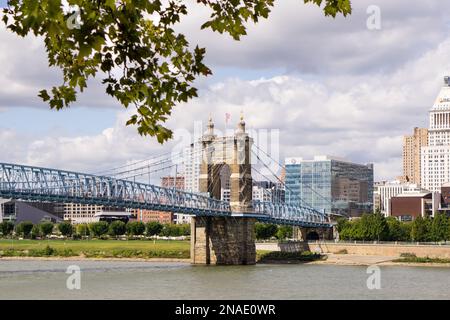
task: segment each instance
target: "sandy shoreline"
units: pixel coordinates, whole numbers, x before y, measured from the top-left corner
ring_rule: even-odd
[[[317,265],[357,266],[368,266],[372,265],[385,266],[398,266],[421,267],[443,267],[450,268],[450,263],[416,263],[394,262],[393,260],[400,258],[398,257],[375,256],[359,255],[345,255],[327,254],[327,259],[318,261],[308,262],[304,262],[304,264]],[[179,263],[190,263],[190,259],[166,258],[89,258],[82,256],[76,256],[72,257],[0,257],[0,263],[3,261],[78,261],[82,260],[89,261],[112,261],[135,262],[156,262]],[[273,261],[269,264],[296,264],[288,261]],[[267,263],[258,263],[262,265]]]
[[[343,254],[345,255],[333,254],[326,254],[328,259],[318,261],[310,262],[310,264],[334,265],[349,266],[369,266],[373,265],[384,266],[398,266],[421,267],[450,267],[450,263],[420,263],[398,262],[394,262],[393,260],[401,258],[398,256],[383,256],[361,255]]]

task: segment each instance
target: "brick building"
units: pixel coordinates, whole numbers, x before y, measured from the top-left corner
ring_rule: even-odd
[[[175,218],[175,214],[170,212],[155,211],[151,210],[137,209],[131,210],[134,219],[145,223],[153,221],[156,221],[163,224],[169,224],[174,223]]]
[[[391,198],[390,203],[391,212],[391,216],[396,217],[403,221],[409,221],[414,219],[420,216],[424,217],[427,216],[431,216],[433,213],[433,198],[432,193],[426,192],[421,193],[401,194]]]

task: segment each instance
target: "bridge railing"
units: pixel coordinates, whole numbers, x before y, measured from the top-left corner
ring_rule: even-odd
[[[231,214],[229,203],[204,196],[199,194],[186,192],[172,188],[165,188],[152,185],[107,177],[53,169],[0,163],[0,196],[33,200],[56,201],[66,200],[67,202],[84,200],[107,205],[113,205],[117,204],[129,206],[130,208],[147,205],[151,209],[177,210],[181,213],[188,213],[195,209],[202,213],[208,213]]]
[[[253,211],[257,214],[265,215],[273,219],[285,220],[289,220],[308,223],[315,224],[328,224],[329,220],[327,215],[312,208],[301,206],[294,206],[286,204],[281,203],[277,203],[258,201],[252,201]]]

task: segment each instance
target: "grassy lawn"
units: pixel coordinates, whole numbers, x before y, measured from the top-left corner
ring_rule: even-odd
[[[172,241],[158,240],[157,241],[145,240],[64,240],[0,240],[0,256],[76,256],[83,255],[87,257],[93,257],[106,258],[111,257],[122,258],[189,258],[190,252],[190,245],[189,241]]]
[[[271,251],[257,250],[257,262],[262,263],[302,263],[309,262],[326,259],[326,256],[319,254],[307,251],[301,252],[289,252]]]
[[[450,263],[450,259],[440,258],[431,258],[427,256],[428,257],[417,257],[415,254],[411,253],[402,253],[399,259],[392,260],[394,261],[392,262],[407,263],[443,263],[447,264]]]
[[[450,259],[435,258],[423,257],[403,257],[405,258],[401,258],[393,260],[393,262],[406,263],[435,263],[448,264],[450,263]]]
[[[16,256],[35,257],[70,257],[83,256],[89,258],[175,258],[188,259],[190,256],[190,241],[158,240],[80,240],[6,240],[4,239],[0,241],[0,257],[12,257]],[[297,252],[293,253],[285,252],[276,252],[257,250],[257,262],[270,263],[276,262],[295,263],[308,262],[323,259],[321,255],[308,252]]]

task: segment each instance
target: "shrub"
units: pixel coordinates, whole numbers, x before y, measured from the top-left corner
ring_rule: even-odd
[[[73,234],[72,237],[73,240],[81,240],[82,238],[82,236],[80,234],[76,233],[77,234]]]
[[[90,234],[89,226],[86,224],[78,224],[76,228],[77,234],[79,234],[81,236],[89,236]]]
[[[120,221],[114,221],[109,225],[109,229],[108,231],[109,235],[116,237],[121,235],[125,234],[126,230],[126,225],[124,222]]]
[[[44,237],[46,237],[52,233],[54,226],[54,224],[50,222],[44,222],[39,225],[41,232]]]
[[[288,238],[292,238],[293,233],[293,229],[292,226],[280,226],[277,231],[276,233],[276,237],[280,240],[286,239]]]
[[[66,249],[58,250],[57,251],[56,255],[66,257],[77,256],[77,255],[73,250],[69,248],[64,248]]]
[[[430,240],[436,241],[448,240],[449,238],[448,230],[450,226],[450,221],[446,214],[444,213],[436,213],[434,218],[432,220],[430,227]]]
[[[142,235],[145,231],[145,225],[143,222],[137,221],[130,221],[132,222],[128,222],[126,226],[126,230],[128,235]]]
[[[28,252],[28,256],[38,257],[45,256],[51,256],[56,254],[56,250],[53,248],[47,245],[44,249],[30,249]]]
[[[31,232],[31,237],[32,239],[36,239],[36,238],[41,236],[41,230],[39,226],[40,225],[33,225]]]
[[[95,237],[99,237],[107,234],[109,226],[107,222],[105,221],[98,221],[100,222],[95,222],[90,224],[89,227],[90,230]]]
[[[171,224],[164,224],[163,228],[161,232],[161,235],[167,237],[176,237],[180,235],[179,232],[179,228],[176,227],[178,226]]]
[[[73,227],[71,223],[69,222],[63,222],[59,224],[58,225],[58,229],[61,233],[63,236],[68,237],[72,236],[73,232]]]
[[[9,221],[4,221],[0,223],[0,231],[4,237],[5,237],[11,234],[14,229],[14,223],[13,223]]]
[[[425,219],[420,216],[413,221],[411,231],[411,237],[413,241],[428,241],[430,237],[431,222],[429,218],[425,218]]]
[[[344,218],[340,218],[338,221],[337,228],[340,240],[379,240],[402,241],[406,241],[410,240],[410,230],[412,224],[398,221],[395,217],[384,218],[380,213],[376,213],[372,214],[365,214],[359,219],[349,221]]]
[[[146,225],[146,233],[148,236],[159,235],[161,232],[163,228],[163,225],[160,223],[156,221],[151,221],[153,222],[148,222]]]
[[[270,238],[275,236],[278,230],[277,226],[272,224],[256,223],[255,226],[255,235],[257,239],[270,239]]]
[[[161,236],[172,237],[186,236],[190,235],[190,225],[188,224],[178,224],[180,225],[174,224],[164,224],[162,229],[160,233]]]
[[[191,232],[191,225],[189,224],[179,224],[181,225],[177,225],[180,227],[181,231],[181,235],[185,236],[189,236]]]
[[[30,221],[23,221],[16,226],[16,233],[26,238],[26,237],[30,237],[29,236],[33,227],[33,223]]]
[[[309,251],[299,252],[290,252],[276,251],[268,252],[261,254],[259,258],[259,262],[281,261],[292,262],[308,262],[323,259],[323,257],[321,254],[315,253]]]

